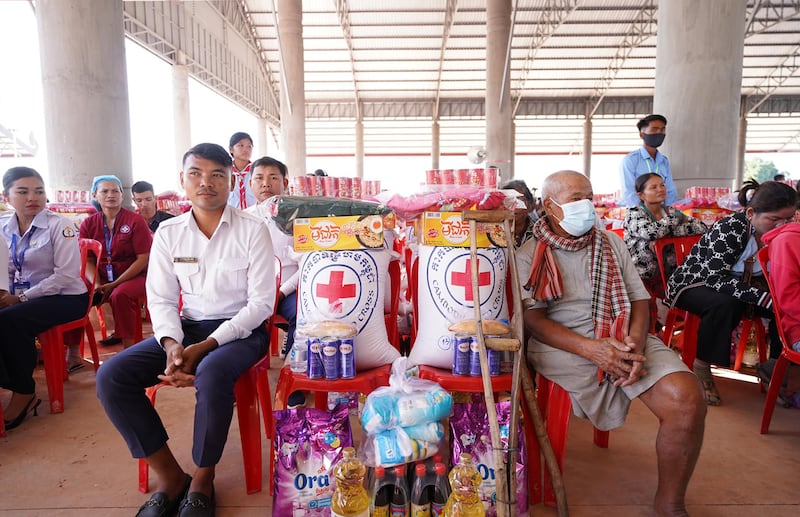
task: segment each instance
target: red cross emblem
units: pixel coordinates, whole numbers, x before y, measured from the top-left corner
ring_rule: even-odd
[[[451,274],[451,283],[455,286],[464,287],[465,291],[465,301],[473,301],[473,293],[471,281],[471,258],[467,258],[464,272],[453,271]],[[485,272],[480,272],[480,258],[478,258],[478,270],[479,268],[478,281],[479,287],[491,285],[491,273],[487,271]]]
[[[328,284],[317,283],[315,295],[320,298],[326,298],[329,304],[333,305],[336,301],[347,298],[356,298],[356,284],[344,284],[344,271],[332,271],[329,280]]]

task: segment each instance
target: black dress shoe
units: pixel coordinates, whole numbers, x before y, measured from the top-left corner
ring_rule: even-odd
[[[215,497],[213,487],[211,497],[199,492],[194,492],[188,493],[180,505],[178,517],[215,517]]]
[[[172,517],[178,509],[190,486],[192,477],[187,475],[185,484],[181,491],[175,499],[170,500],[167,494],[163,492],[157,492],[152,495],[151,498],[140,507],[136,517]]]
[[[22,412],[14,418],[10,420],[4,420],[4,426],[6,430],[10,430],[19,426],[31,412],[34,416],[38,416],[38,408],[42,401],[34,396],[26,405]]]
[[[122,342],[122,338],[118,338],[113,335],[111,336],[110,336],[105,339],[100,340],[99,343],[102,346],[112,346],[123,343]]]

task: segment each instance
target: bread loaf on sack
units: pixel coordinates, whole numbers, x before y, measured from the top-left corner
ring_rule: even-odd
[[[473,335],[475,318],[471,279],[470,249],[461,247],[446,247],[419,245],[418,299],[419,313],[419,329],[409,359],[411,363],[450,369],[453,364],[453,332],[448,329],[452,324],[472,319]],[[505,248],[492,247],[477,249],[479,262],[480,306],[482,318],[486,320],[508,320],[508,309],[505,291],[507,264]]]
[[[343,251],[315,251],[306,253],[300,263],[297,312],[298,320],[310,324],[326,320],[354,326],[357,331],[354,341],[356,370],[361,371],[391,363],[399,356],[399,352],[388,342],[384,317],[384,294],[388,287],[388,264],[392,257],[388,250],[347,250]]]

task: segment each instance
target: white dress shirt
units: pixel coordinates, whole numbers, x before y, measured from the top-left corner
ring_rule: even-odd
[[[16,240],[17,258],[21,265],[19,273],[9,250],[7,260],[9,282],[14,282],[17,274],[21,282],[30,282],[30,287],[24,291],[28,299],[57,295],[75,295],[87,293],[86,286],[80,276],[81,261],[77,230],[71,221],[62,216],[47,210],[42,210],[35,217],[24,235],[20,235],[17,217],[14,213],[0,218],[0,230],[7,246],[11,247],[12,239]]]
[[[299,278],[299,261],[303,254],[294,252],[293,243],[293,236],[287,235],[280,230],[275,223],[273,218],[269,215],[266,206],[267,200],[266,200],[246,209],[245,211],[265,220],[271,237],[275,254],[281,262],[281,283],[280,290],[286,297],[297,290]]]
[[[9,279],[7,275],[0,274],[0,291],[9,291]],[[0,264],[9,261],[9,249],[5,246],[0,246]]]
[[[177,308],[182,295],[182,317],[195,321],[229,319],[210,335],[220,346],[235,340],[247,337],[273,313],[275,297],[274,253],[269,233],[262,221],[237,209],[226,206],[218,226],[209,240],[199,229],[191,211],[161,223],[155,235],[150,255],[146,285],[148,304],[155,336],[159,343],[167,336],[181,343],[184,337]]]

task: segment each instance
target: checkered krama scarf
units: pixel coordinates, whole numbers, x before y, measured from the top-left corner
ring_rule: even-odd
[[[554,233],[550,228],[547,217],[543,217],[536,221],[533,229],[537,242],[533,253],[532,268],[525,289],[532,289],[533,297],[535,301],[551,301],[560,299],[563,295],[562,281],[558,265],[552,252],[552,248],[562,249],[568,251],[578,251],[589,245],[592,245],[592,316],[594,323],[594,337],[598,339],[609,337],[622,341],[629,333],[631,306],[620,270],[617,264],[607,234],[594,228],[586,234],[574,239],[562,237]]]

